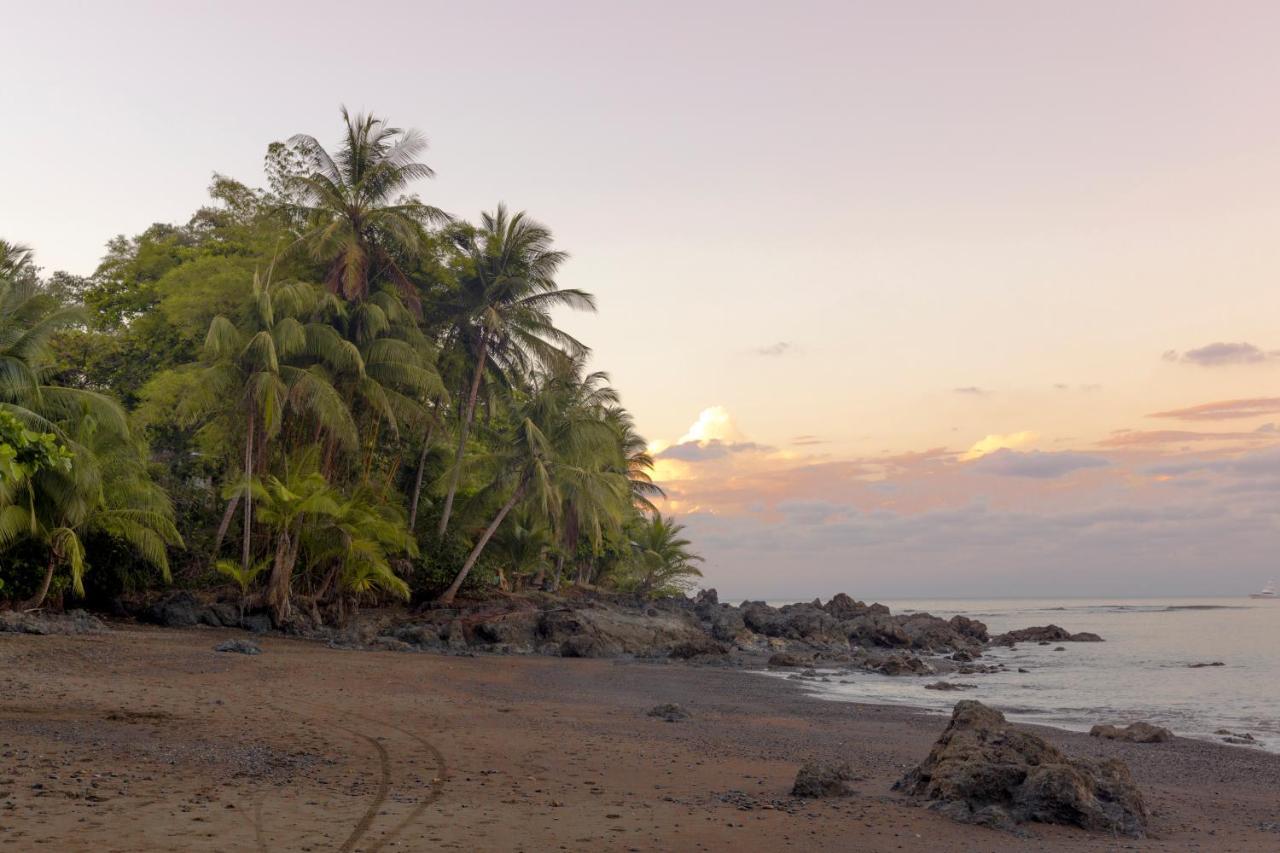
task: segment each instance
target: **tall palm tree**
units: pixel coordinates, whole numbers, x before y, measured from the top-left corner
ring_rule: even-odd
[[[607,459],[614,449],[614,436],[609,426],[592,412],[576,407],[564,407],[561,391],[553,382],[544,380],[528,394],[519,394],[514,403],[509,425],[495,443],[497,450],[486,460],[497,475],[490,489],[507,496],[497,513],[481,534],[452,583],[438,599],[443,603],[452,602],[490,540],[508,515],[520,503],[528,499],[532,511],[546,518],[555,518],[562,504],[566,485],[592,478],[598,480],[595,488],[608,489],[611,480],[614,496],[625,494],[625,482],[617,475],[599,471],[600,460]]]
[[[32,283],[36,277],[37,272],[34,262],[34,253],[31,248],[23,244],[0,239],[0,278],[13,282]]]
[[[494,213],[483,213],[481,229],[457,229],[453,237],[466,262],[457,288],[445,300],[444,308],[453,319],[448,342],[465,353],[471,366],[471,378],[459,415],[458,442],[437,535],[443,539],[450,520],[481,384],[487,371],[499,377],[528,372],[534,365],[550,365],[586,355],[588,348],[553,324],[550,313],[556,307],[595,311],[594,297],[581,290],[559,288],[554,277],[568,254],[554,249],[551,231],[522,212],[512,214],[500,203]]]
[[[346,132],[336,156],[331,154],[313,137],[302,133],[291,138],[290,144],[302,159],[302,172],[289,178],[289,211],[305,224],[300,242],[315,260],[327,265],[326,285],[350,301],[365,300],[377,280],[390,282],[410,305],[418,305],[418,295],[400,263],[402,258],[416,256],[424,247],[424,226],[448,221],[448,214],[405,194],[413,182],[434,176],[432,169],[415,159],[428,147],[420,132],[391,127],[387,122],[372,115],[349,114],[344,106],[341,110]]]
[[[653,481],[651,473],[655,463],[646,440],[636,432],[632,414],[620,406],[610,406],[604,415],[617,436],[620,455],[620,469],[625,472],[629,485],[633,504],[640,512],[657,512],[652,499],[665,497],[664,490]]]

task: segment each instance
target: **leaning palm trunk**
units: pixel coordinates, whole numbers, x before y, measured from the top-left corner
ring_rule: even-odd
[[[211,552],[212,558],[216,558],[228,531],[242,495],[238,492],[231,497],[228,503],[216,533],[214,544]]]
[[[21,609],[28,610],[33,610],[41,607],[48,593],[56,566],[56,552],[50,548],[46,569],[40,588],[34,596],[22,605]]]
[[[468,556],[458,574],[450,585],[438,599],[441,603],[448,604],[452,603],[456,595],[489,541],[500,526],[505,518],[523,496],[525,486],[522,482],[516,489],[484,532]]]
[[[426,464],[429,453],[435,422],[434,418],[428,427],[423,440],[423,445],[419,460],[411,502],[408,524],[408,528],[411,532],[415,530]]]
[[[437,532],[438,538],[443,539],[446,532],[457,489],[460,481],[462,464],[470,427],[473,419],[487,353],[487,336],[482,333],[479,347],[477,361],[462,422],[460,426],[458,443],[449,487]]]

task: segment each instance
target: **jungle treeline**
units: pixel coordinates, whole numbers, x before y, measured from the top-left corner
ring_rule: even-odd
[[[596,311],[592,294],[556,284],[567,257],[544,224],[501,203],[469,221],[421,200],[431,175],[422,134],[344,110],[341,141],[328,147],[305,133],[267,147],[264,188],[214,174],[208,203],[182,225],[156,224],[136,236],[114,238],[93,276],[43,272],[37,253],[16,239],[0,241],[0,606],[33,608],[93,602],[164,586],[235,590],[244,604],[269,609],[277,625],[289,622],[298,607],[338,620],[354,606],[394,600],[453,602],[454,597],[578,584],[652,597],[681,592],[698,575],[697,558],[678,524],[659,513],[651,453],[605,373],[588,369],[589,347],[556,325],[557,311]]]

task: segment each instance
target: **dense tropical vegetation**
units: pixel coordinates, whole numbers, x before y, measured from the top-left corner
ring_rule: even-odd
[[[279,625],[302,613],[338,622],[358,603],[402,599],[453,601],[458,595],[584,585],[655,597],[682,591],[699,574],[690,544],[653,503],[662,493],[649,477],[654,462],[605,374],[586,370],[588,348],[555,324],[556,309],[596,310],[591,294],[559,286],[555,277],[567,258],[545,225],[500,204],[472,225],[414,196],[415,183],[432,176],[421,134],[343,110],[344,138],[332,151],[307,134],[268,147],[264,190],[215,174],[208,203],[181,226],[157,224],[137,236],[115,238],[93,276],[42,275],[31,248],[0,240],[0,600],[26,607],[140,591],[162,583],[235,590],[242,607],[266,608]]]

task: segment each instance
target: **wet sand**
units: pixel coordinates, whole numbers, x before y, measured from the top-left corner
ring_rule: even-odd
[[[891,793],[891,783],[926,754],[945,719],[905,709],[814,700],[789,683],[728,669],[626,662],[345,651],[267,636],[259,657],[214,653],[213,645],[240,632],[206,629],[180,631],[114,625],[111,634],[75,637],[0,635],[0,850],[101,851],[708,850],[1006,851],[1043,850],[1280,851],[1280,756],[1190,740],[1150,745],[1121,744],[1050,729],[1039,731],[1071,753],[1127,760],[1153,814],[1150,840],[1109,839],[1067,828],[1028,825],[1029,839],[954,823]],[[863,777],[851,798],[801,802],[787,796],[798,765],[813,757],[849,760]],[[649,706],[676,701],[694,714],[691,720],[671,724],[645,715]]]

